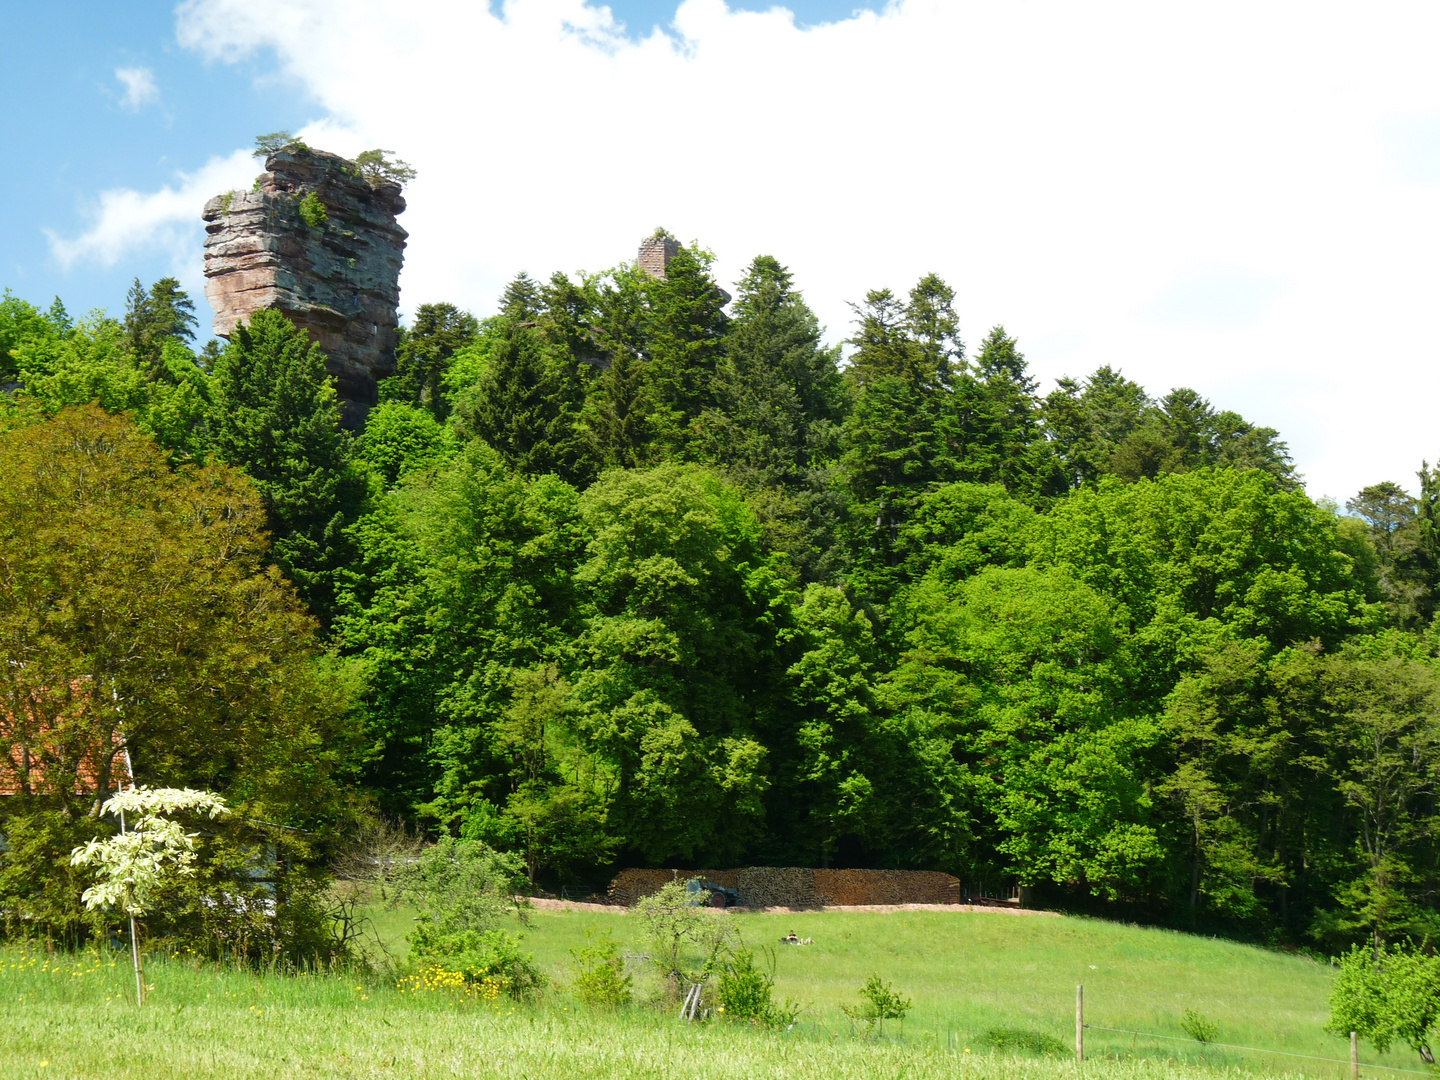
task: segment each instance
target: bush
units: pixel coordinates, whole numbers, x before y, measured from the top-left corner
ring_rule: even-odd
[[[723,915],[713,909],[694,905],[683,883],[672,880],[655,893],[638,901],[633,910],[643,926],[652,951],[650,958],[667,982],[671,997],[678,996],[681,977],[690,982],[701,982],[708,978],[718,954],[733,931]],[[686,969],[687,952],[692,960],[697,953],[704,958],[698,968]]]
[[[609,931],[595,935],[593,928],[586,930],[586,946],[569,950],[576,963],[576,971],[572,984],[576,997],[586,1005],[616,1007],[627,1004],[632,1000],[632,977],[624,971],[624,965]]]
[[[517,1000],[527,1000],[534,997],[545,985],[545,977],[534,962],[533,955],[520,951],[520,934],[498,929],[479,931],[469,930],[444,934],[437,933],[432,924],[421,923],[409,936],[411,964],[418,969],[440,969],[457,974],[471,984],[494,983],[508,996]]]
[[[979,1041],[998,1051],[1023,1051],[1039,1055],[1068,1054],[1073,1051],[1064,1043],[1050,1034],[1028,1030],[993,1027],[986,1030]]]
[[[409,902],[418,909],[417,924],[407,937],[412,965],[458,973],[470,982],[496,981],[512,999],[531,998],[544,984],[544,977],[528,954],[520,952],[520,935],[500,928],[507,915],[521,912],[514,893],[525,878],[517,856],[498,852],[479,841],[459,841],[446,836],[394,874],[395,902]]]
[[[770,969],[769,973],[756,966],[753,950],[742,947],[733,950],[721,966],[716,995],[719,1013],[727,1019],[787,1028],[793,1023],[800,1010],[797,1004],[787,998],[782,1004],[773,999],[775,957],[773,950],[769,950]]]
[[[897,993],[888,981],[884,981],[877,975],[872,975],[858,993],[862,1001],[856,1005],[842,1005],[841,1009],[852,1022],[862,1022],[866,1024],[866,1032],[883,1031],[883,1020],[891,1019],[903,1020],[904,1016],[912,1007],[911,1001]]]
[[[1211,1043],[1218,1033],[1218,1026],[1199,1013],[1192,1009],[1187,1008],[1182,1015],[1181,1028],[1190,1037],[1201,1043]]]
[[[1358,945],[1339,960],[1340,972],[1331,991],[1331,1018],[1326,1030],[1342,1036],[1353,1030],[1383,1053],[1394,1042],[1403,1042],[1418,1052],[1423,1062],[1434,1064],[1430,1035],[1440,1017],[1440,956],[1429,955],[1394,945],[1373,951]]]
[[[308,227],[315,228],[322,228],[328,223],[328,213],[324,204],[314,192],[309,192],[301,200],[299,206],[299,216]]]

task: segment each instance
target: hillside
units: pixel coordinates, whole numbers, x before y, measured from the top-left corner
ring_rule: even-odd
[[[1102,1032],[1101,1025],[1182,1037],[1181,1014],[1193,1008],[1218,1024],[1217,1041],[1323,1057],[1344,1057],[1345,1043],[1322,1032],[1331,969],[1310,959],[1224,941],[1088,919],[935,912],[733,916],[744,939],[755,946],[776,942],[777,991],[808,1006],[793,1031],[767,1035],[727,1024],[681,1026],[669,1012],[634,1007],[611,1013],[583,1009],[559,986],[538,1005],[455,1003],[446,994],[403,996],[387,978],[258,976],[177,961],[151,966],[155,993],[137,1039],[133,1006],[125,1003],[126,966],[64,958],[47,972],[44,954],[5,953],[2,981],[8,1021],[0,1033],[0,1061],[51,1062],[45,1075],[100,1075],[121,1078],[274,1076],[284,1066],[303,1076],[585,1076],[589,1080],[615,1076],[1063,1076],[1075,1072],[1069,1056],[994,1051],[984,1033],[995,1028],[1048,1035],[1068,1046],[1073,1040],[1074,985],[1086,986],[1089,1052],[1109,1076],[1166,1077],[1182,1062],[1189,1077],[1233,1065],[1268,1074],[1334,1075],[1337,1065]],[[538,912],[525,942],[562,985],[586,929],[609,929],[630,953],[642,950],[631,917],[587,912]],[[916,1004],[901,1030],[892,1024],[878,1046],[854,1039],[838,1008],[872,972],[889,979]],[[1412,1070],[1418,1065],[1404,1052],[1378,1057],[1367,1050],[1364,1060]],[[391,940],[410,923],[405,912],[391,912],[381,925]],[[777,939],[790,930],[816,939],[811,947],[778,946]]]

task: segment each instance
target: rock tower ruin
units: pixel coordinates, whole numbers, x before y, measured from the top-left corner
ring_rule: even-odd
[[[406,206],[399,184],[387,181],[371,184],[348,159],[292,144],[270,154],[254,191],[229,193],[210,199],[203,208],[207,234],[204,251],[205,294],[216,314],[212,330],[227,339],[237,324],[263,308],[277,308],[315,340],[328,357],[328,370],[335,379],[345,427],[358,428],[378,398],[377,380],[395,371],[400,271],[408,233],[395,222]]]
[[[653,278],[664,279],[670,262],[679,252],[681,248],[679,241],[665,233],[659,232],[642,240],[637,257],[637,266]]]

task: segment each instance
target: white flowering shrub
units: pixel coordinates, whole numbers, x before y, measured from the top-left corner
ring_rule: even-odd
[[[206,791],[168,788],[151,789],[142,786],[113,796],[103,805],[104,814],[123,814],[127,831],[105,839],[94,839],[72,851],[71,865],[97,867],[97,881],[81,895],[87,909],[114,908],[131,917],[143,916],[147,912],[155,894],[170,876],[192,873],[196,834],[187,834],[180,824],[162,815],[183,812],[215,819],[228,812],[222,798]]]

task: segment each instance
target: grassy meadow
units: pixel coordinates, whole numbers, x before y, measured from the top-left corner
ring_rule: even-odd
[[[611,1077],[802,1078],[1061,1077],[1079,1073],[1138,1078],[1240,1071],[1341,1077],[1349,1066],[1208,1047],[1184,1039],[1180,1015],[1193,1008],[1217,1024],[1216,1041],[1336,1058],[1346,1057],[1347,1044],[1322,1032],[1331,970],[1312,960],[1218,940],[1094,920],[957,912],[729,914],[747,945],[775,947],[777,992],[806,1006],[793,1030],[771,1033],[723,1023],[681,1025],[670,1011],[638,1005],[614,1012],[587,1010],[566,993],[571,948],[583,943],[586,929],[609,930],[626,954],[644,953],[636,922],[618,913],[541,911],[532,913],[524,944],[558,985],[533,1006],[459,999],[449,992],[400,993],[393,975],[262,975],[177,960],[151,962],[151,1002],[137,1014],[126,953],[69,955],[11,947],[0,954],[0,1076],[170,1079],[174,1077],[510,1077],[607,1079]],[[1072,1043],[1075,984],[1084,982],[1088,1023],[1181,1037],[1167,1041],[1099,1031],[1086,1032],[1091,1060],[1081,1067],[1065,1055],[996,1050],[986,1033],[997,1028],[1044,1034]],[[903,1026],[889,1022],[880,1040],[857,1040],[839,1008],[873,972],[889,980],[915,1003]],[[396,954],[402,952],[407,912],[376,910],[376,928]],[[1361,1055],[1367,1062],[1423,1070],[1408,1051]],[[635,960],[637,999],[659,991]],[[799,948],[777,942],[791,929],[816,944]]]

